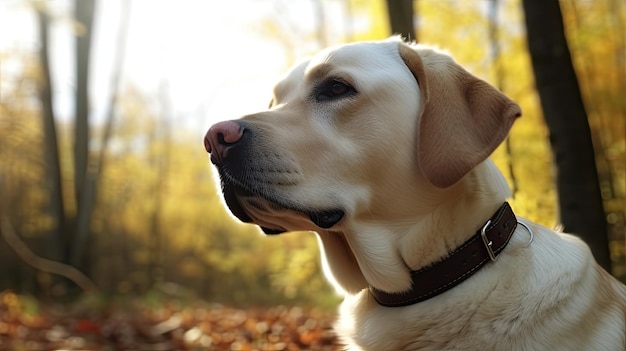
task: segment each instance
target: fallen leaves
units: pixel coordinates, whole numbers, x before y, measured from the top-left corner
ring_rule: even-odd
[[[309,350],[333,351],[341,349],[331,328],[334,318],[333,314],[319,310],[280,306],[260,309],[237,309],[215,304],[199,304],[193,307],[182,307],[174,305],[167,305],[149,308],[133,306],[107,308],[98,312],[75,309],[70,306],[50,306],[42,308],[28,308],[21,297],[11,291],[0,293],[0,350],[30,351],[45,350],[133,350],[156,351],[179,350],[225,350],[234,351],[273,350],[280,351]]]

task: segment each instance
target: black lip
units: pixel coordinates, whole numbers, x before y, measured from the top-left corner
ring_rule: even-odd
[[[286,232],[287,231],[283,230],[272,229],[260,226],[260,227],[265,234],[270,235],[276,235],[281,234]]]
[[[332,209],[334,210],[323,211],[310,213],[310,217],[311,221],[319,227],[325,229],[331,228],[341,220],[345,214],[343,210],[337,209]]]
[[[252,220],[243,209],[238,200],[236,194],[237,190],[234,189],[235,185],[226,185],[222,182],[222,188],[225,200],[231,212],[240,220],[245,223],[249,223],[253,222]],[[273,229],[260,226],[263,232],[268,235],[275,235],[287,232],[282,229]],[[246,191],[242,189],[238,189],[241,191]]]
[[[222,192],[226,203],[228,207],[232,214],[240,220],[245,223],[251,223],[252,220],[243,209],[239,202],[236,194],[237,186],[231,183],[225,182],[223,179],[221,182],[222,188]]]
[[[259,197],[275,205],[279,208],[296,212],[310,219],[318,227],[324,229],[330,228],[339,222],[344,216],[345,212],[341,209],[319,210],[304,210],[296,206],[290,205],[276,199],[257,190],[251,190],[225,174],[220,169],[220,175],[223,195],[227,205],[233,215],[245,223],[253,223],[252,219],[245,211],[238,200],[238,196],[254,196]],[[285,232],[284,228],[276,229],[274,228],[260,227],[267,234],[279,234]]]

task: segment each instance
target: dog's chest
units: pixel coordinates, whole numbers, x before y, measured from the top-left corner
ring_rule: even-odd
[[[440,307],[429,311],[423,307],[427,304],[409,306],[398,308],[379,307],[368,292],[361,292],[362,300],[346,300],[342,305],[340,317],[336,326],[337,331],[347,345],[354,345],[347,349],[356,351],[383,350],[395,351],[434,350],[475,350],[478,345],[467,341],[473,339],[467,334],[476,332],[470,329],[472,315],[471,308],[458,309],[451,305],[445,312]]]

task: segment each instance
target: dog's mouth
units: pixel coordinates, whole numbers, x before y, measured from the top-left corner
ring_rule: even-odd
[[[323,209],[306,209],[299,205],[290,203],[281,199],[274,194],[262,190],[262,188],[256,189],[251,188],[224,174],[220,170],[220,175],[222,191],[226,204],[233,215],[243,222],[258,224],[265,234],[272,235],[280,234],[292,230],[303,230],[307,228],[285,228],[277,223],[270,226],[263,224],[255,223],[254,216],[247,212],[250,208],[255,209],[256,216],[265,211],[288,211],[296,213],[301,216],[309,219],[313,224],[322,229],[328,229],[336,225],[344,217],[345,211],[339,208]]]

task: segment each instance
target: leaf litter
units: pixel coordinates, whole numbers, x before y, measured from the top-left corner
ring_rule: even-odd
[[[284,351],[307,350],[334,351],[341,349],[332,328],[335,317],[334,313],[323,310],[281,306],[276,307],[243,309],[203,303],[196,306],[183,306],[165,303],[160,306],[120,306],[104,308],[76,308],[71,305],[45,305],[32,298],[22,296],[10,291],[5,291],[0,294],[0,350],[22,351],[83,350],[117,350],[166,351],[170,350],[263,351],[267,350]]]

